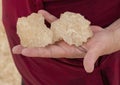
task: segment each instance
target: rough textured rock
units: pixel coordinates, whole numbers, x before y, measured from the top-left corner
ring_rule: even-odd
[[[84,18],[85,17],[77,13],[67,12],[63,13],[65,14],[61,14],[60,19],[57,20],[51,24],[51,28],[54,34],[54,42],[57,41],[62,40],[62,39],[70,45],[74,45],[73,44],[77,46],[79,46],[83,44],[83,43],[88,41],[86,40],[91,37],[93,36],[91,35],[93,35],[91,30],[90,27],[90,21],[88,21],[88,20]]]
[[[17,34],[19,35],[21,42],[21,44],[25,47],[44,47],[49,44],[52,44],[53,35],[52,31],[48,28],[46,26],[44,23],[44,18],[41,14],[33,13],[30,15],[31,16],[19,18],[17,24]]]
[[[55,21],[51,24],[51,29],[47,28],[44,22],[44,17],[40,14],[34,13],[27,17],[23,17],[18,19],[17,26],[17,34],[19,35],[21,42],[21,44],[25,47],[44,47],[48,45],[48,44],[52,44],[56,42],[56,41],[63,40],[69,44],[70,45],[80,46],[81,45],[86,42],[87,42],[88,38],[92,37],[92,32],[90,28],[90,22],[81,15],[77,13],[67,12],[63,13],[65,14],[61,14],[60,19],[59,19]]]

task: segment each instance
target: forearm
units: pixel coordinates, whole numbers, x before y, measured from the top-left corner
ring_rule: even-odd
[[[115,39],[116,45],[118,48],[119,51],[120,49],[120,18],[117,20],[105,29],[109,30],[114,33],[114,37]]]

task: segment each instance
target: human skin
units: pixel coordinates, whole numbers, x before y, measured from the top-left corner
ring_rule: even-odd
[[[48,45],[50,46],[39,48],[41,47],[35,48],[24,48],[23,46],[19,45],[14,46],[12,50],[14,54],[21,54],[28,57],[36,57],[53,58],[84,58],[83,64],[86,71],[86,72],[90,73],[93,72],[94,68],[94,65],[96,61],[99,57],[103,55],[107,55],[115,52],[120,50],[120,32],[120,19],[119,19],[105,29],[101,28],[103,27],[95,26],[90,26],[94,34],[92,38],[88,40],[89,41],[82,46],[85,49],[81,50],[80,51],[81,47],[77,47],[68,45],[68,44],[63,41],[58,42],[52,45]],[[57,20],[57,18],[46,11],[44,10],[40,10],[39,13],[41,13],[49,23],[53,22],[53,21]]]

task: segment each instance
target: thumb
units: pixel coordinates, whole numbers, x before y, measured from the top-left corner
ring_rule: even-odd
[[[84,58],[83,64],[86,72],[90,73],[93,72],[95,63],[99,57],[100,53],[99,49],[96,48],[92,49],[88,50],[88,51]]]

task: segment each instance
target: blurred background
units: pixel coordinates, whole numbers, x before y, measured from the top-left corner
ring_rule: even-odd
[[[2,0],[0,0],[0,85],[21,85],[21,78],[16,68],[12,59],[11,53],[10,52],[8,43],[5,33],[4,28],[2,22],[2,12],[1,14],[2,10]]]

